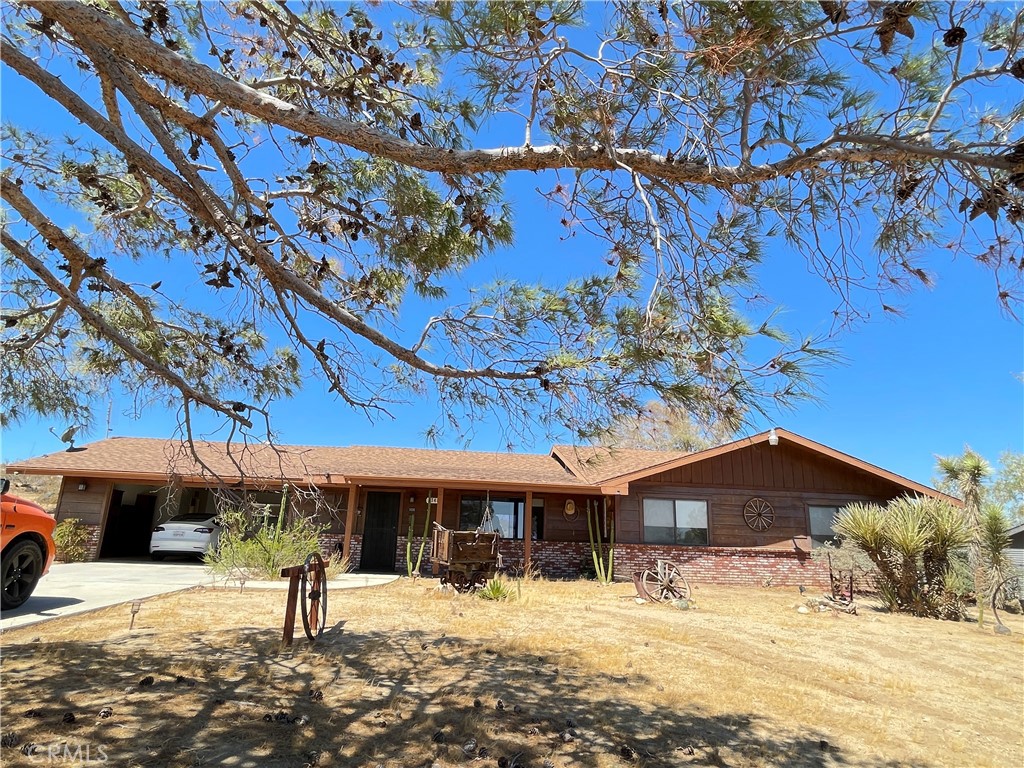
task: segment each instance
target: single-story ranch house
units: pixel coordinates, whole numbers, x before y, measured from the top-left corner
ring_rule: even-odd
[[[592,510],[602,539],[609,542],[614,528],[614,571],[621,579],[663,557],[680,563],[690,578],[723,583],[792,585],[823,582],[825,575],[809,556],[811,549],[831,536],[831,522],[838,509],[852,501],[885,502],[905,494],[947,498],[935,490],[780,428],[696,453],[555,446],[548,455],[369,447],[315,447],[197,443],[192,447],[175,440],[117,437],[9,465],[8,472],[63,476],[56,518],[77,518],[89,528],[91,558],[147,556],[151,528],[177,513],[215,509],[219,489],[229,489],[266,508],[275,520],[285,484],[291,513],[317,516],[327,528],[321,543],[325,552],[345,552],[354,568],[371,571],[404,569],[407,531],[412,516],[417,545],[428,510],[445,528],[476,529],[489,506],[502,537],[503,560],[554,577],[577,576],[591,560],[586,515]]]

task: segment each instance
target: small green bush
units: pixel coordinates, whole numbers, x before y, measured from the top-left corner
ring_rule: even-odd
[[[64,562],[81,562],[87,560],[88,531],[78,518],[66,518],[56,525],[53,535],[54,542],[56,547],[56,558]]]
[[[325,527],[309,519],[300,517],[286,525],[279,519],[279,525],[266,525],[267,517],[261,509],[241,507],[225,510],[220,514],[222,529],[217,549],[208,553],[203,559],[215,573],[225,576],[239,575],[253,579],[278,579],[282,568],[303,564],[310,553],[319,551],[319,537]]]

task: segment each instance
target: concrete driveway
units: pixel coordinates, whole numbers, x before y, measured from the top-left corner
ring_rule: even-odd
[[[237,582],[217,580],[202,563],[189,561],[157,563],[134,560],[111,560],[98,562],[55,564],[39,583],[31,597],[20,608],[1,612],[0,630],[4,630],[173,592],[198,586],[238,588]],[[398,579],[394,574],[359,574],[345,574],[328,582],[331,589],[380,585]],[[283,580],[274,582],[246,581],[245,590],[262,588],[285,589],[288,583]]]

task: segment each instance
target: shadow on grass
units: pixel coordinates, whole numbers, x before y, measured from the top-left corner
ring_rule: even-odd
[[[630,699],[632,685],[658,686],[641,672],[626,677],[584,672],[541,656],[508,652],[497,644],[416,632],[353,634],[337,623],[315,647],[280,648],[278,631],[252,628],[192,634],[187,650],[161,651],[159,639],[141,632],[101,642],[28,643],[4,647],[3,765],[36,765],[48,755],[91,751],[93,761],[102,752],[110,765],[354,766],[419,768],[423,766],[627,766],[873,766],[897,765],[872,756],[846,754],[827,743],[825,733],[780,733],[779,726],[752,713],[713,715],[694,709],[653,706]],[[62,722],[66,712],[75,713],[75,723]],[[111,707],[112,716],[100,717],[102,707]]]

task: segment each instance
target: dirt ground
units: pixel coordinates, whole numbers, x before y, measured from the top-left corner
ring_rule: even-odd
[[[319,644],[279,647],[285,593],[195,589],[145,602],[131,631],[128,605],[12,631],[2,635],[3,765],[34,765],[70,756],[114,766],[357,766],[370,768],[580,766],[1024,766],[1024,618],[1009,615],[1010,637],[967,623],[938,622],[884,614],[865,602],[857,616],[796,612],[802,599],[796,589],[697,588],[695,610],[635,603],[631,584],[601,587],[591,582],[523,582],[504,604],[440,591],[433,580],[405,580],[383,587],[331,593],[328,630]]]

